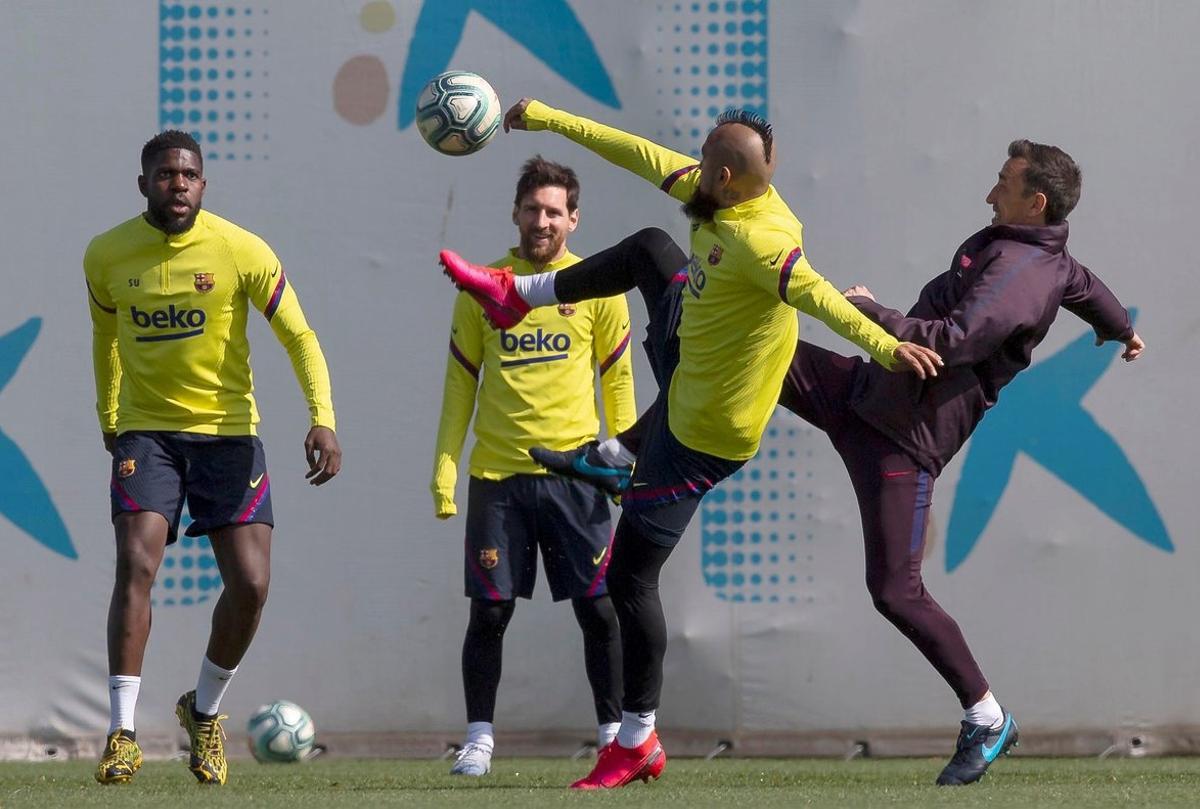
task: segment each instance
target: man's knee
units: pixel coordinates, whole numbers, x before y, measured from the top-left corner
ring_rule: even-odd
[[[115,579],[118,587],[148,592],[154,583],[158,566],[158,559],[156,555],[141,548],[127,546],[119,547],[116,559]]]
[[[888,619],[893,619],[907,616],[920,602],[920,586],[914,587],[912,583],[903,578],[895,578],[876,582],[868,581],[868,589],[875,607],[878,612]]]
[[[651,226],[639,230],[626,239],[627,242],[647,251],[657,251],[674,244],[673,240],[667,232],[660,228]]]
[[[586,597],[574,599],[572,603],[577,620],[584,633],[589,636],[615,634],[618,624],[616,612],[610,596],[603,595],[598,597]]]
[[[266,602],[269,590],[270,578],[269,570],[260,571],[243,571],[226,583],[226,591],[236,602],[240,610],[250,613],[261,611]]]
[[[636,251],[638,257],[634,262],[635,271],[645,272],[659,280],[669,282],[675,274],[686,265],[687,257],[683,250],[677,245],[669,234],[660,228],[654,227],[647,227],[636,232],[625,240],[627,248]]]
[[[473,599],[468,630],[471,634],[484,635],[492,634],[503,635],[515,609],[515,600],[489,601],[481,599]]]

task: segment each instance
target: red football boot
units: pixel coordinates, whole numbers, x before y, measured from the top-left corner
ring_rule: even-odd
[[[623,786],[636,779],[646,782],[659,778],[665,768],[667,757],[659,741],[656,731],[652,731],[648,741],[633,749],[621,747],[615,740],[600,751],[597,762],[590,774],[572,784],[571,789],[609,789]]]
[[[530,306],[520,297],[515,288],[512,271],[508,268],[498,269],[472,264],[451,250],[442,250],[438,256],[445,273],[461,289],[468,293],[480,304],[489,320],[498,329],[508,329],[519,323],[530,310]]]

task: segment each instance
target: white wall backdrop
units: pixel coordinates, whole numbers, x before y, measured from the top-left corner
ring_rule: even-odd
[[[960,621],[997,693],[1033,730],[1200,724],[1195,527],[1198,282],[1189,233],[1200,218],[1196,40],[1200,6],[1185,2],[855,2],[503,0],[53,2],[10,0],[0,5],[0,241],[0,468],[0,736],[52,737],[102,733],[107,714],[104,628],[114,555],[107,500],[108,465],[93,413],[90,331],[80,261],[89,238],[142,209],[135,185],[140,144],[166,125],[197,131],[208,150],[206,207],[264,236],[282,258],[329,358],[346,466],[341,477],[318,491],[303,482],[306,413],[287,359],[261,322],[251,328],[277,520],[273,588],[261,629],[224,706],[235,717],[274,696],[304,703],[325,732],[429,732],[457,728],[464,719],[457,659],[467,612],[461,569],[463,519],[435,521],[427,488],[453,292],[434,264],[440,246],[489,261],[514,242],[510,201],[519,163],[535,152],[572,164],[582,176],[581,224],[570,244],[584,255],[650,223],[687,238],[676,204],[650,186],[549,133],[502,135],[477,156],[444,158],[421,143],[408,113],[416,86],[448,66],[488,76],[506,104],[526,94],[687,150],[697,149],[715,112],[729,104],[764,106],[775,124],[781,162],[775,183],[804,223],[809,259],[839,286],[866,282],[881,300],[904,310],[965,237],[991,220],[985,197],[1014,137],[1061,144],[1084,167],[1084,196],[1072,219],[1071,249],[1133,307],[1149,351],[1136,365],[1120,364],[1115,347],[1091,348],[1087,328],[1067,313],[938,485],[925,574],[930,589]],[[823,437],[781,412],[757,460],[710,498],[665,571],[663,589],[671,630],[663,724],[723,734],[954,728],[955,698],[906,640],[874,613],[862,583],[861,544],[849,481]],[[542,589],[511,624],[497,722],[506,729],[585,728],[593,722],[575,620]],[[159,581],[138,726],[167,731],[174,698],[193,684],[218,583],[204,547],[172,547]],[[805,338],[849,351],[819,325],[804,322]],[[649,403],[654,382],[639,356],[639,401]]]

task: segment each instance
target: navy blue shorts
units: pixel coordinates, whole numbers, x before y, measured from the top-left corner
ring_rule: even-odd
[[[682,309],[682,295],[686,285],[687,272],[679,272],[656,302],[646,301],[651,316],[644,345],[660,388],[657,399],[631,430],[621,435],[622,441],[638,454],[629,490],[621,496],[623,516],[645,538],[661,546],[672,547],[678,542],[705,494],[744,465],[745,461],[728,460],[686,447],[671,432],[669,426],[668,395],[671,379],[679,360],[678,330]]]
[[[605,573],[608,567],[612,531],[607,499],[598,489],[581,481],[552,476],[519,474],[497,481],[471,477],[469,481],[465,547],[465,593],[470,598],[498,601],[532,597],[537,573],[537,551],[539,546],[553,601],[605,595]]]
[[[121,513],[149,511],[161,514],[169,521],[168,545],[175,541],[185,499],[192,521],[185,532],[189,536],[203,536],[216,529],[232,525],[255,523],[273,524],[269,479],[262,444],[256,436],[214,436],[180,432],[152,431],[130,431],[118,435],[115,441],[110,489],[113,520]]]

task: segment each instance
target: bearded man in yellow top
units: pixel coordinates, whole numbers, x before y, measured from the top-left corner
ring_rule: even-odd
[[[652,183],[679,200],[692,225],[689,257],[662,230],[647,228],[565,270],[527,277],[471,264],[444,250],[441,261],[454,282],[478,300],[497,328],[509,328],[534,307],[613,295],[636,287],[643,294],[650,317],[646,348],[660,388],[659,398],[632,428],[602,444],[566,453],[530,450],[535,459],[560,473],[594,480],[597,468],[619,468],[637,458],[614,539],[607,584],[620,621],[624,675],[621,726],[616,740],[602,751],[592,772],[572,786],[581,789],[611,788],[660,776],[667,760],[655,730],[655,713],[660,701],[666,630],[658,588],[659,572],[705,494],[755,455],[795,348],[798,329],[795,309],[817,318],[889,369],[933,375],[940,360],[931,350],[895,339],[858,310],[807,263],[801,241],[801,224],[770,183],[776,165],[770,124],[746,110],[722,113],[702,147],[700,161],[629,134],[524,98],[505,115],[505,129],[549,130],[563,135]]]
[[[142,149],[139,189],[148,202],[145,212],[92,239],[83,260],[93,326],[93,353],[99,422],[105,448],[112,454],[111,501],[116,540],[116,575],[108,619],[110,722],[108,742],[94,777],[104,784],[129,782],[142,764],[133,718],[150,627],[150,593],[167,545],[176,540],[185,498],[192,521],[185,532],[188,537],[209,536],[223,587],[213,611],[212,629],[196,688],[180,697],[175,714],[191,741],[190,769],[201,783],[224,784],[227,776],[219,703],[255,633],[268,589],[273,518],[264,452],[255,427],[257,419],[245,326],[250,305],[263,314],[288,354],[309,407],[311,427],[304,442],[312,485],[322,485],[339,472],[341,465],[328,372],[321,349],[277,257],[261,238],[200,208],[206,183],[200,146],[188,133],[170,130],[153,137]]]

